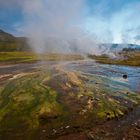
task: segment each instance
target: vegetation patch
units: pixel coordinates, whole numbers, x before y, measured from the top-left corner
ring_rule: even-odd
[[[89,55],[89,58],[97,60],[96,61],[96,62],[104,64],[108,64],[121,65],[136,66],[140,66],[140,60],[139,62],[140,58],[140,52],[139,50],[137,51],[123,51],[119,53],[115,54],[117,56],[114,58],[107,55]]]

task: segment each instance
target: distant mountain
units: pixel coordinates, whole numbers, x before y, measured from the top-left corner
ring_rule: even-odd
[[[15,37],[12,35],[8,33],[7,33],[0,29],[0,42],[12,42],[16,41],[16,37]]]
[[[3,30],[0,29],[0,52],[15,51],[24,51],[29,50],[29,47],[27,43],[27,38],[23,37],[16,37],[11,34],[8,33],[3,31]]]

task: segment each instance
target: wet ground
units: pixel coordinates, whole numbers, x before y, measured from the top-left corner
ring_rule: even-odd
[[[0,83],[1,87],[0,110],[1,116],[0,121],[6,121],[6,124],[2,123],[2,128],[0,125],[0,139],[5,140],[11,140],[41,139],[45,140],[48,139],[69,140],[67,139],[76,140],[115,140],[140,140],[140,67],[133,67],[110,65],[106,65],[98,64],[91,60],[81,60],[83,61],[59,62],[52,61],[30,64],[2,65],[0,67]],[[32,133],[33,136],[26,137],[22,132],[14,132],[18,129],[11,128],[19,121],[11,123],[9,119],[12,115],[9,115],[13,109],[17,108],[16,104],[24,108],[23,106],[28,106],[31,101],[29,101],[29,96],[32,101],[32,96],[35,97],[35,100],[40,99],[40,101],[34,103],[34,107],[30,111],[30,115],[25,114],[23,119],[24,114],[19,111],[13,115],[16,119],[22,118],[21,125],[17,125],[22,131],[22,121],[25,120],[30,124],[30,117],[35,126],[27,132],[25,130],[25,135]],[[32,94],[31,98],[27,90],[25,96],[19,96],[25,91],[19,91],[23,88],[31,86],[30,88],[34,89],[37,83],[32,86],[33,81],[36,81],[40,78],[41,87],[38,88],[43,92],[38,95],[39,89],[37,93],[33,90],[29,89]],[[55,91],[57,95],[56,100],[52,99],[51,93]],[[33,73],[37,73],[38,76],[29,77]],[[6,94],[9,100],[4,102]],[[26,79],[29,83],[25,87]],[[51,89],[50,93],[46,93],[49,89]],[[29,131],[35,128],[34,132]],[[15,86],[16,89],[10,88]],[[21,82],[25,80],[25,84]],[[45,89],[41,89],[43,85]],[[28,101],[28,104],[23,103]],[[46,87],[47,85],[47,90],[45,92]],[[8,92],[6,89],[9,87]],[[47,70],[47,73],[43,72]],[[9,107],[12,106],[12,109]]]
[[[78,63],[78,62],[69,63],[67,66],[68,70],[72,70],[80,72],[83,74],[90,75],[96,75],[110,79],[120,82],[125,83],[129,88],[135,92],[140,92],[140,67],[121,66],[115,65],[104,65],[96,63],[95,62],[91,60],[86,60],[88,61],[82,61]],[[123,75],[127,75],[127,78],[123,78]]]
[[[89,60],[85,60],[87,61],[66,62],[58,62],[63,66],[68,70],[76,71],[79,73],[87,75],[97,75],[102,77],[106,77],[113,80],[127,84],[127,86],[135,92],[140,92],[140,68],[138,67],[123,66],[111,65],[104,65],[93,62],[95,61]],[[57,62],[47,61],[49,62],[41,62],[30,64],[24,64],[6,65],[1,65],[0,68],[0,77],[1,79],[3,75],[8,75],[13,74],[13,75],[21,73],[31,72],[32,71],[37,70],[40,68],[46,68],[51,66],[57,64]],[[127,75],[127,79],[123,78],[123,75]]]

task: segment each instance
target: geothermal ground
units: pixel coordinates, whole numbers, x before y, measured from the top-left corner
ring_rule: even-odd
[[[101,64],[97,63],[93,60],[80,58],[81,57],[75,57],[71,59],[60,61],[58,61],[56,57],[54,59],[43,61],[36,61],[28,63],[17,63],[19,64],[8,63],[4,64],[4,59],[0,66],[0,140],[47,140],[51,139],[62,140],[136,140],[140,140],[140,67],[136,67],[113,65]]]

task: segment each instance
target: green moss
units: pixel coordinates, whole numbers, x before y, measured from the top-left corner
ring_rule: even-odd
[[[91,122],[96,121],[100,121],[109,119],[114,119],[124,115],[126,111],[129,111],[130,107],[140,103],[140,95],[133,92],[131,92],[127,85],[105,77],[95,75],[85,76],[83,77],[76,73],[72,74],[69,72],[62,71],[54,74],[51,70],[46,69],[43,71],[37,71],[33,73],[28,74],[9,81],[6,85],[1,86],[0,91],[0,131],[12,129],[12,132],[17,132],[17,128],[26,131],[35,132],[41,129],[45,130],[48,135],[52,135],[52,130],[55,129],[58,131],[66,131],[59,128],[63,127],[64,130],[66,126],[70,126],[71,131],[82,128],[86,125],[90,125],[91,127]],[[78,84],[72,84],[79,80]],[[76,126],[76,129],[71,128]]]
[[[0,128],[6,128],[10,126],[17,125],[19,125],[18,122],[24,120],[24,123],[29,125],[29,128],[37,127],[39,125],[39,121],[38,119],[40,114],[45,113],[58,115],[62,115],[63,109],[62,105],[60,104],[56,101],[57,95],[57,93],[49,88],[42,85],[41,83],[44,77],[44,73],[40,73],[38,76],[38,74],[34,74],[22,77],[18,79],[16,79],[8,83],[2,91],[0,95],[0,121],[5,123],[2,124]],[[11,115],[12,112],[12,117],[5,117]],[[48,75],[46,74],[45,74],[46,77]]]
[[[69,54],[68,55],[62,54],[38,54],[30,52],[22,52],[24,51],[20,52],[15,51],[13,52],[0,52],[0,62],[7,63],[32,63],[38,61],[46,61],[50,60],[48,61],[64,60],[70,61],[71,60],[82,60],[83,58],[83,57],[79,55],[75,55]]]

